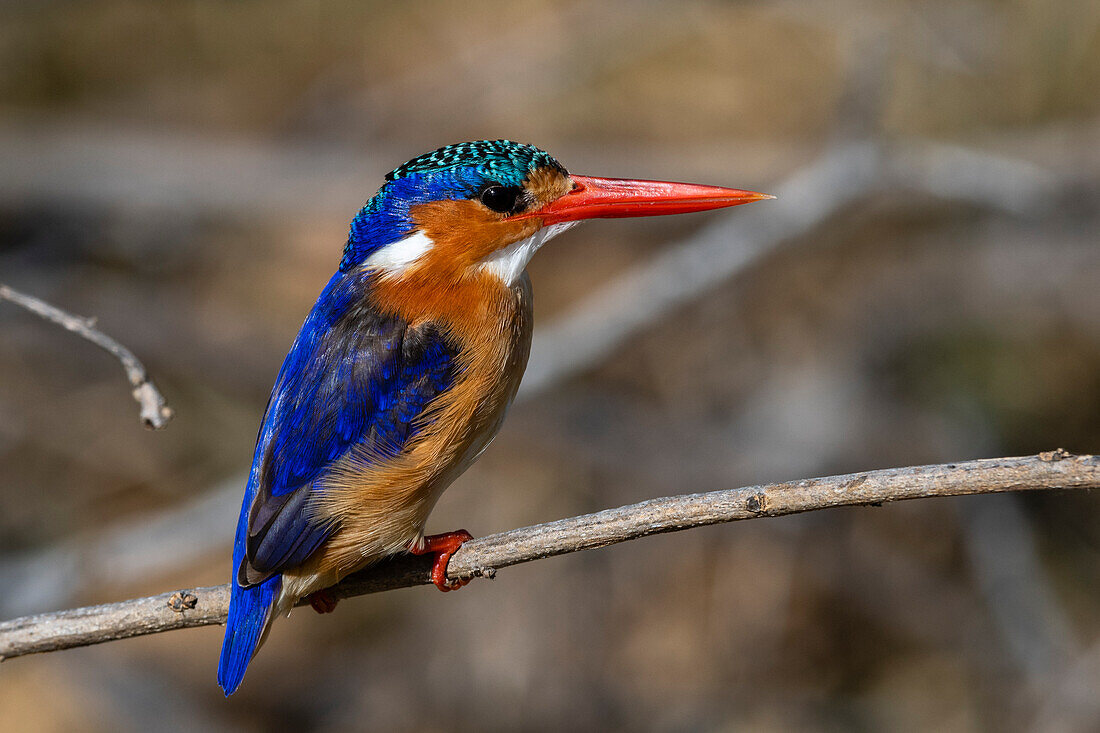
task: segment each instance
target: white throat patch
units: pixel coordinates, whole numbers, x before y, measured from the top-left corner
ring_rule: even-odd
[[[399,274],[429,251],[435,242],[423,232],[418,230],[403,239],[393,242],[382,247],[367,258],[364,263],[364,268],[381,270],[385,274],[394,275]]]
[[[497,276],[509,287],[516,282],[535,253],[545,242],[580,222],[565,222],[543,227],[527,238],[496,251],[481,261],[480,268]],[[397,276],[414,264],[434,247],[434,242],[427,234],[418,230],[402,239],[383,246],[364,261],[363,268],[379,270],[384,275]]]
[[[580,222],[564,222],[543,227],[527,238],[516,242],[492,253],[481,262],[481,268],[496,275],[509,287],[516,282],[537,250],[546,242]]]

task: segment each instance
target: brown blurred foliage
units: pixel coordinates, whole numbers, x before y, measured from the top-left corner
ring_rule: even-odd
[[[1005,190],[1028,170],[1058,192],[1041,208],[993,207],[966,197],[967,179],[943,181],[939,195],[898,186],[875,190],[649,326],[614,355],[516,407],[494,447],[445,495],[428,529],[469,528],[475,535],[663,495],[886,466],[1065,449],[1096,453],[1100,434],[1100,5],[1086,0],[811,2],[412,3],[98,0],[0,4],[0,279],[99,323],[146,361],[178,415],[165,433],[143,432],[116,364],[87,344],[0,303],[0,603],[5,615],[225,581],[234,515],[195,528],[188,559],[109,555],[114,574],[79,573],[91,559],[55,548],[145,522],[240,479],[277,366],[303,317],[339,259],[348,221],[392,167],[423,151],[464,139],[505,137],[537,143],[578,173],[695,180],[767,191],[844,140],[945,143],[1006,161]],[[931,501],[714,527],[527,565],[447,597],[423,588],[345,602],[332,617],[299,614],[278,625],[237,696],[225,702],[213,681],[221,633],[207,628],[14,661],[0,668],[0,709],[11,730],[269,729],[328,730],[1094,730],[1100,726],[1100,505],[1092,497],[1054,495]],[[541,325],[719,216],[738,217],[732,213],[590,224],[557,240],[531,263]],[[56,588],[49,574],[65,561],[82,581]]]

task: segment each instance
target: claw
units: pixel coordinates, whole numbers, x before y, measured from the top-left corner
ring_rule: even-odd
[[[445,592],[458,589],[469,583],[470,579],[452,580],[447,580],[447,568],[450,558],[457,549],[468,540],[472,539],[472,535],[465,530],[458,530],[424,537],[419,546],[413,545],[409,547],[410,553],[417,555],[429,554],[434,553],[436,556],[432,567],[431,578],[436,587]]]
[[[332,596],[327,589],[314,592],[308,597],[311,607],[319,614],[324,614],[333,612],[337,606],[338,599]]]

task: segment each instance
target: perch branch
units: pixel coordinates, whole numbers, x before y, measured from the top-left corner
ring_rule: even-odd
[[[602,547],[645,536],[732,521],[785,515],[840,506],[864,505],[920,498],[1032,490],[1100,488],[1100,456],[1075,456],[1059,449],[1036,456],[979,460],[960,463],[889,469],[656,499],[614,509],[482,537],[469,541],[453,555],[448,569],[450,578],[493,577],[499,568],[571,552]],[[0,659],[87,645],[176,629],[225,623],[229,596],[228,585],[183,590],[134,600],[20,618],[0,623]],[[429,583],[429,557],[397,556],[347,578],[332,590],[336,597],[343,598]]]
[[[112,355],[120,362],[133,389],[132,393],[140,408],[140,415],[145,426],[151,429],[162,429],[173,416],[173,410],[165,404],[165,400],[150,378],[145,367],[130,350],[94,327],[94,319],[75,316],[32,296],[21,293],[4,284],[0,284],[0,297],[22,307],[48,321],[55,323],[93,343]]]

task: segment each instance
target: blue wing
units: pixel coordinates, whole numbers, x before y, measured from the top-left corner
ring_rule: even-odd
[[[339,526],[317,521],[304,509],[314,493],[322,490],[324,470],[355,446],[367,447],[366,455],[390,456],[399,453],[418,428],[417,418],[431,400],[454,383],[457,351],[438,328],[430,324],[411,327],[399,318],[375,311],[369,301],[370,278],[365,273],[336,273],[307,318],[280,371],[259,434],[252,468],[238,523],[233,555],[234,569],[230,609],[218,678],[227,695],[236,689],[271,620],[271,612],[281,584],[281,572],[305,561]]]
[[[246,587],[306,560],[336,528],[332,523],[319,523],[302,510],[318,487],[323,471],[355,445],[369,448],[368,455],[396,455],[415,430],[416,419],[430,400],[449,387],[453,380],[455,351],[437,328],[429,324],[411,328],[399,318],[378,313],[368,302],[369,277],[361,273],[337,274],[320,297],[286,359],[277,380],[258,441],[248,506],[247,538],[237,580]]]

